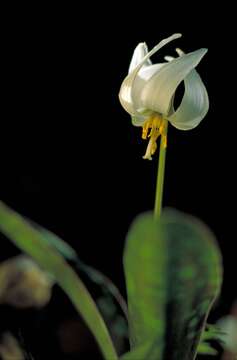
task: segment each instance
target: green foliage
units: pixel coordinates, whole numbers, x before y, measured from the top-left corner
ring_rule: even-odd
[[[35,223],[30,221],[31,225],[35,228],[40,232],[42,236],[42,240],[51,245],[67,260],[73,262],[78,269],[87,275],[90,280],[94,283],[99,286],[102,291],[104,296],[104,300],[107,300],[108,306],[110,302],[116,300],[118,304],[123,312],[127,319],[127,305],[119,290],[111,280],[105,275],[96,269],[84,263],[78,256],[75,250],[71,246],[56,235],[50,231]],[[114,310],[114,315],[117,311],[117,306]]]
[[[21,216],[9,208],[0,201],[0,231],[6,235],[10,239],[23,251],[29,255],[46,271],[53,275],[56,281],[66,293],[87,324],[96,339],[105,359],[110,360],[117,359],[117,356],[109,334],[104,322],[93,300],[82,282],[74,271],[66,262],[60,253],[55,247],[51,245],[47,238],[45,238],[41,231],[37,229],[33,226]]]
[[[214,325],[207,324],[205,330],[202,332],[200,342],[198,345],[198,354],[209,355],[217,355],[217,352],[209,342],[209,341],[213,341],[217,342],[221,345],[223,345],[222,336],[223,338],[223,332],[218,326]]]
[[[77,268],[88,276],[89,279],[100,287],[104,295],[104,299],[107,299],[108,303],[112,301],[112,303],[115,299],[123,312],[127,319],[127,305],[119,290],[109,278],[98,270],[84,263],[78,256],[75,250],[67,243],[54,234],[50,231],[45,229],[37,224],[31,222],[38,231],[43,235],[42,238],[49,244],[56,248],[66,260],[74,262]],[[116,308],[114,312],[117,312],[117,306]]]
[[[154,219],[153,214],[144,214],[138,217],[133,224],[128,235],[124,255],[124,263],[128,296],[131,351],[120,358],[124,360],[162,360],[166,359],[177,360],[187,360],[194,359],[197,353],[213,355],[217,353],[207,341],[218,338],[219,331],[211,326],[204,332],[207,316],[213,303],[220,290],[222,275],[221,258],[214,237],[205,226],[193,218],[174,211],[169,210],[164,212],[160,219]],[[83,284],[77,275],[64,259],[75,262],[94,282],[105,287],[106,291],[116,297],[119,303],[123,307],[118,290],[103,274],[81,262],[76,253],[69,245],[55,235],[41,227],[28,221],[0,202],[0,230],[8,237],[21,249],[30,256],[46,271],[51,274],[66,293],[82,316],[98,342],[105,359],[110,360],[118,358],[104,322],[94,302]],[[109,298],[101,297],[99,304],[108,319],[114,319],[115,309],[113,301],[108,303]],[[122,318],[120,322],[114,322],[116,333],[124,335],[126,327]],[[124,308],[126,313],[126,304]]]
[[[150,213],[139,216],[132,225],[127,238],[124,256],[124,263],[128,297],[129,321],[131,349],[131,353],[126,354],[122,359],[131,360],[143,359],[150,360],[161,360],[165,359],[178,360],[190,360],[196,357],[197,349],[202,332],[205,326],[207,316],[214,301],[220,290],[222,278],[222,272],[221,257],[215,239],[205,225],[191,217],[175,211],[166,210],[158,220]]]

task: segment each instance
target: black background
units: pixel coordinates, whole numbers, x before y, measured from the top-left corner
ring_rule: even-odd
[[[141,139],[140,129],[132,127],[128,114],[121,108],[117,96],[135,46],[145,40],[150,48],[164,38],[175,32],[181,32],[183,37],[171,43],[154,56],[154,61],[162,61],[165,54],[173,54],[177,46],[187,52],[203,47],[210,49],[198,68],[210,96],[210,110],[203,122],[193,131],[183,132],[170,127],[169,132],[164,201],[164,205],[174,207],[197,216],[207,223],[216,235],[224,257],[225,273],[223,292],[213,316],[213,320],[227,313],[237,294],[236,286],[235,219],[235,91],[236,71],[234,25],[232,10],[228,4],[208,7],[208,3],[162,3],[154,2],[127,4],[119,3],[99,4],[85,3],[77,7],[55,5],[51,8],[12,7],[5,15],[2,49],[2,93],[0,145],[1,162],[0,193],[1,199],[16,210],[51,230],[73,245],[83,260],[106,273],[124,290],[124,284],[121,259],[125,235],[132,220],[137,214],[153,208],[157,161],[157,155],[151,163],[142,159],[146,145]],[[62,306],[66,301],[60,291],[57,299],[53,299],[55,312],[47,323],[48,328],[62,311]],[[6,259],[18,251],[2,236],[1,259]],[[56,342],[50,338],[47,345],[56,357]],[[58,358],[71,359],[65,355],[57,353]],[[27,317],[36,316],[27,313]]]

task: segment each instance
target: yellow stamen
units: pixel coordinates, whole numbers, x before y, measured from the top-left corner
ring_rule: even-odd
[[[155,152],[157,148],[157,144],[156,141],[161,134],[161,138],[162,144],[165,148],[167,145],[167,138],[165,134],[164,133],[165,125],[165,121],[160,115],[156,114],[147,119],[143,126],[142,133],[142,139],[146,139],[149,137],[150,139],[147,147],[146,152],[143,158],[151,160],[153,158],[150,156],[154,155]]]
[[[148,132],[150,128],[152,128],[153,119],[152,117],[147,120],[146,121],[143,126],[142,131],[142,139],[145,139],[143,140],[147,139],[148,135],[149,137]]]

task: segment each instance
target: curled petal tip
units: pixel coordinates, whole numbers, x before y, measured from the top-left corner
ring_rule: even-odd
[[[200,48],[199,51],[202,55],[203,56],[207,53],[208,49],[206,48]]]
[[[189,54],[197,57],[198,60],[199,58],[198,63],[199,63],[202,58],[203,58],[206,53],[207,53],[208,49],[204,48],[201,48],[191,53],[187,54],[188,56]]]
[[[176,33],[172,36],[176,36],[174,37],[178,38],[182,37],[182,34],[180,33]]]
[[[142,47],[142,48],[147,46],[146,42],[141,42],[139,43],[138,43],[137,47]]]
[[[163,46],[170,42],[171,41],[181,37],[183,35],[179,33],[176,33],[172,35],[165,39],[164,39],[159,43],[152,49],[152,53],[154,53]],[[152,55],[153,54],[149,55],[152,56]]]
[[[201,57],[202,59],[207,52],[209,50],[206,48],[202,48],[199,50]]]

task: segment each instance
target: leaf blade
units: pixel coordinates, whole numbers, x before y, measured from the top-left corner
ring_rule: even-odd
[[[4,203],[0,201],[0,230],[18,246],[22,250],[29,255],[43,268],[54,276],[57,282],[65,292],[81,315],[92,332],[106,360],[116,359],[118,358],[106,326],[91,296],[77,275],[58,252],[43,239],[41,233],[29,224],[24,218],[8,207]]]
[[[196,355],[197,348],[203,328],[206,322],[206,318],[215,299],[220,290],[222,274],[221,257],[214,238],[205,225],[193,218],[175,211],[168,210],[163,213],[161,220],[154,220],[153,214],[145,214],[139,217],[133,224],[128,235],[124,255],[124,265],[128,296],[128,303],[130,319],[131,349],[135,349],[152,340],[156,339],[150,350],[147,352],[146,359],[193,359]]]

